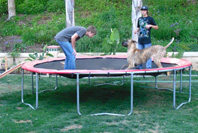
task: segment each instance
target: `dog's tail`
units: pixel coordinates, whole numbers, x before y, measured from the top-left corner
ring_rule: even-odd
[[[173,37],[170,43],[166,46],[165,45],[165,49],[169,47],[173,42],[174,41],[174,37]]]

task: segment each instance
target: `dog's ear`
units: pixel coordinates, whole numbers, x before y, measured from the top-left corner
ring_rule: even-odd
[[[128,47],[128,41],[123,41],[122,44],[122,46],[127,47]]]

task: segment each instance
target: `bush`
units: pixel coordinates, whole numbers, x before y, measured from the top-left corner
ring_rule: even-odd
[[[25,0],[24,3],[20,4],[17,9],[18,14],[19,13],[28,14],[35,14],[40,13],[46,10],[45,1],[43,2],[36,0]]]
[[[64,12],[65,10],[65,4],[64,0],[49,0],[47,4],[47,11],[50,12]]]
[[[8,4],[7,0],[1,0],[0,3],[0,16],[4,14],[7,14],[8,10],[8,7],[7,2]]]
[[[49,30],[39,30],[36,34],[36,43],[40,43],[39,44],[50,42],[53,38],[53,34],[50,33],[53,31]]]
[[[28,45],[32,45],[36,43],[36,35],[37,31],[33,28],[28,28],[24,30],[22,35],[22,39],[24,43]]]

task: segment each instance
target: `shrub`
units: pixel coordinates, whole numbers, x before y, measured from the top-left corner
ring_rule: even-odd
[[[47,29],[43,30],[39,30],[36,34],[36,43],[43,43],[50,42],[53,38],[53,34],[51,34],[51,30],[45,30]]]
[[[120,38],[119,31],[115,28],[113,29],[111,29],[111,33],[110,37],[106,38],[104,38],[102,45],[102,49],[105,53],[106,54],[112,54],[113,52],[114,56],[117,50],[118,45],[120,42]]]
[[[22,39],[24,43],[28,45],[32,45],[36,43],[36,30],[33,28],[28,28],[24,30],[22,34]]]
[[[43,2],[36,0],[25,0],[23,3],[18,6],[17,11],[17,12],[25,14],[35,14],[40,13],[46,10],[46,7],[44,3],[45,3],[45,1]]]
[[[38,60],[42,60],[46,58],[47,56],[51,57],[55,57],[47,51],[46,50],[47,46],[46,44],[43,48],[43,50],[41,54],[39,54],[36,52],[33,53],[35,54],[29,54],[29,58],[25,59],[28,61],[29,59],[29,61]]]
[[[50,12],[64,12],[65,10],[65,4],[64,0],[49,0],[47,4],[47,11]]]
[[[7,0],[1,0],[0,3],[0,17],[1,15],[6,13],[6,15],[8,11],[8,7],[7,2],[8,4]]]

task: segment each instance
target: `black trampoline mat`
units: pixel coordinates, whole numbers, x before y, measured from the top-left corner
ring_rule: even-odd
[[[76,70],[121,70],[123,66],[128,64],[126,58],[85,58],[83,59],[76,59]],[[33,67],[37,68],[50,69],[59,70],[63,70],[64,68],[64,66],[65,60],[60,60],[56,61],[47,62],[39,64],[38,64]],[[177,64],[163,63],[162,62],[162,66],[165,67],[173,67],[178,66]],[[152,62],[152,68],[159,68],[154,64],[156,63]],[[145,64],[143,64],[143,69],[146,69]],[[132,69],[138,69],[138,67],[137,66]],[[126,67],[123,68],[124,69],[126,69]]]

